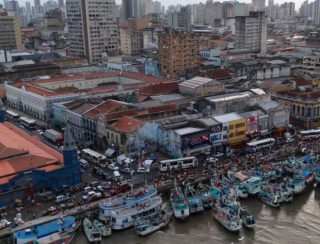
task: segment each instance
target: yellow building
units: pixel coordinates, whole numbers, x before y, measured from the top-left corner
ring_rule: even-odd
[[[241,117],[239,114],[235,113],[230,113],[222,115],[212,117],[219,122],[222,123],[223,127],[223,132],[227,138],[227,141],[230,146],[233,146],[245,143],[247,139],[246,134],[246,118]]]
[[[9,16],[7,11],[5,9],[1,8],[0,9],[0,49],[22,49],[22,44],[20,28],[19,20],[17,16]]]

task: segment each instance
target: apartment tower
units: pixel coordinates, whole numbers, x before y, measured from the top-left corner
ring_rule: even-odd
[[[66,9],[68,29],[68,37],[70,49],[70,55],[75,56],[82,56],[87,58],[90,63],[98,63],[102,61],[103,57],[110,53],[118,52],[119,48],[119,41],[117,27],[117,10],[115,0],[66,0]]]

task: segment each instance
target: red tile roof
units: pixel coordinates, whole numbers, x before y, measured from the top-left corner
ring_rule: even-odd
[[[215,79],[226,79],[231,78],[231,76],[229,72],[225,69],[215,69],[213,70],[212,70],[208,72],[210,77],[210,78]]]
[[[102,114],[106,115],[113,112],[122,112],[120,111],[124,109],[126,110],[131,107],[133,107],[132,105],[122,102],[110,99],[107,100],[101,103],[84,113],[84,115],[90,118],[95,119],[97,119],[96,118],[98,114]]]
[[[169,82],[167,83],[163,83],[147,86],[141,89],[140,88],[139,94],[142,95],[150,96],[157,95],[167,94],[171,93],[176,92],[179,90],[179,87],[177,82]]]
[[[139,128],[143,123],[143,121],[131,117],[125,116],[123,116],[114,123],[111,126],[116,130],[122,132],[129,133],[133,132]]]

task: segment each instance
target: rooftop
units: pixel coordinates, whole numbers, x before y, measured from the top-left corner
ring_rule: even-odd
[[[241,99],[253,96],[255,94],[251,91],[250,90],[246,91],[240,92],[229,93],[225,94],[217,95],[206,97],[206,101],[207,100],[214,103],[220,102],[224,102],[239,99]]]
[[[222,123],[224,123],[235,120],[238,120],[242,118],[239,114],[235,113],[230,113],[221,115],[215,116],[213,116],[213,120],[214,119],[219,122]]]
[[[61,153],[54,150],[45,144],[41,142],[37,136],[31,136],[25,132],[11,124],[7,122],[3,122],[5,123],[0,123],[0,162],[1,166],[0,173],[0,182],[3,183],[7,182],[10,178],[14,176],[18,173],[31,169],[36,168],[40,168],[46,171],[50,171],[61,167],[62,165],[63,158]]]
[[[123,116],[114,123],[112,125],[113,128],[119,131],[129,133],[133,132],[139,128],[144,122],[140,120],[131,117],[125,116]]]
[[[203,128],[189,127],[184,127],[186,128],[177,129],[176,128],[175,133],[181,136],[197,132],[204,130]]]
[[[206,84],[213,81],[213,79],[209,78],[202,77],[198,76],[194,77],[193,78],[180,83],[179,86],[183,86],[191,88],[197,88]]]

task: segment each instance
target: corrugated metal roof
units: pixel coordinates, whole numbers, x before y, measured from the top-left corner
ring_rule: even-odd
[[[235,120],[238,120],[242,118],[239,114],[235,113],[229,113],[227,114],[220,115],[216,116],[213,116],[213,120],[214,119],[221,123],[224,123]]]

